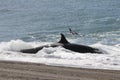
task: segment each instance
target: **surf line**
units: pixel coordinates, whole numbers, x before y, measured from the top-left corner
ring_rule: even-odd
[[[95,48],[88,46],[84,45],[74,44],[69,42],[64,35],[64,34],[61,33],[61,38],[59,42],[47,45],[40,46],[35,48],[26,49],[20,50],[20,52],[25,53],[35,54],[36,53],[41,50],[45,47],[47,48],[52,47],[56,47],[61,46],[66,49],[76,52],[83,53],[95,53],[102,54],[103,52],[96,48]]]

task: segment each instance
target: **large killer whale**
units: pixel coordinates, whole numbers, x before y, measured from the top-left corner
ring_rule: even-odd
[[[102,53],[99,49],[90,47],[88,46],[83,45],[75,44],[68,42],[68,41],[62,33],[61,36],[61,40],[57,43],[61,43],[62,44],[62,48],[63,46],[64,48],[75,52],[84,53]]]
[[[52,44],[48,45],[44,45],[39,47],[28,49],[24,49],[19,52],[26,53],[31,53],[35,54],[36,53],[45,47],[56,47],[61,46],[66,49],[76,52],[83,53],[97,53],[101,54],[102,53],[99,49],[95,48],[89,46],[76,44],[70,43],[62,33],[61,34],[61,38],[59,42]]]

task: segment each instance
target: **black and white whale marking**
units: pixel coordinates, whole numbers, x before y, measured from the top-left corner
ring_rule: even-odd
[[[61,34],[61,39],[58,43],[64,44],[62,46],[66,49],[77,52],[82,53],[101,53],[103,52],[99,51],[99,49],[94,48],[87,46],[83,45],[73,44],[67,41],[67,40],[63,34]]]
[[[54,43],[56,44],[45,45],[34,48],[26,49],[20,50],[20,52],[25,53],[35,54],[36,53],[41,50],[45,47],[47,48],[50,47],[55,47],[63,45],[59,43]]]
[[[87,46],[83,45],[73,44],[67,41],[67,40],[63,34],[61,34],[61,40],[57,43],[49,45],[46,45],[34,48],[21,50],[20,52],[25,53],[33,53],[33,54],[37,53],[37,52],[45,47],[55,47],[60,46],[64,47],[64,48],[75,52],[84,53],[100,53],[98,54],[103,53],[98,49]]]

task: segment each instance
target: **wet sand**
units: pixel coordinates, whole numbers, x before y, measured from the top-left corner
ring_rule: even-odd
[[[0,61],[0,80],[120,80],[120,70],[106,70],[92,69],[76,68],[65,67],[51,66],[42,64],[34,63],[23,62],[9,61]]]

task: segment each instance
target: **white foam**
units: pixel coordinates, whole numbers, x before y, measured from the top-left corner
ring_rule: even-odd
[[[100,43],[94,44],[89,46],[100,48],[99,49],[105,52],[105,54],[95,54],[87,53],[85,54],[81,53],[73,52],[69,50],[67,50],[61,47],[51,48],[44,48],[37,53],[35,54],[26,54],[18,52],[16,52],[22,49],[30,48],[46,44],[50,44],[51,43],[39,42],[25,42],[21,40],[12,40],[9,42],[1,42],[0,45],[0,60],[7,60],[24,61],[38,63],[42,63],[52,65],[66,66],[73,67],[91,68],[104,69],[109,69],[120,70],[120,48],[119,44],[117,45],[110,46],[108,45],[104,45]]]

